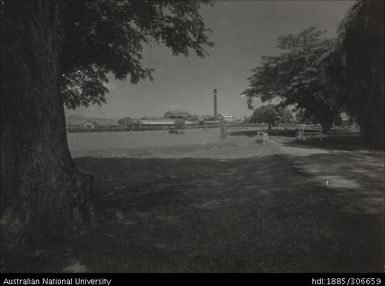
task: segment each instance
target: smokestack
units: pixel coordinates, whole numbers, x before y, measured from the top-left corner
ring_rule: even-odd
[[[215,88],[213,91],[214,95],[213,93],[214,101],[214,116],[216,117],[218,116],[217,109],[217,91]]]

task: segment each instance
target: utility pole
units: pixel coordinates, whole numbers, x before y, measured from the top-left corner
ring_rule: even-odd
[[[217,89],[215,89],[213,90],[214,106],[214,117],[216,118],[218,117],[217,106]]]

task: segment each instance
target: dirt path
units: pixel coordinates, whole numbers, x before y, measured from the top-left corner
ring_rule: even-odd
[[[294,156],[273,142],[263,146],[256,146],[252,137],[233,137],[226,141],[204,146],[187,146],[172,150],[168,149],[144,150],[134,154],[132,150],[120,150],[113,154],[103,151],[96,152],[94,157],[81,157],[75,160],[80,169],[95,175],[94,205],[97,216],[97,225],[93,230],[78,237],[67,248],[67,254],[57,254],[54,261],[43,260],[31,266],[24,266],[30,271],[42,266],[48,271],[133,272],[308,272],[383,271],[383,208],[355,208],[351,211],[353,205],[365,205],[365,200],[355,194],[364,194],[365,182],[373,187],[366,197],[380,201],[379,187],[383,188],[376,175],[367,169],[364,161],[351,166],[352,170],[359,165],[364,171],[357,189],[355,185],[338,185],[330,178],[330,187],[318,182],[318,175],[301,169],[307,159],[308,166],[325,159],[323,164],[316,163],[325,176],[329,153],[311,152],[302,158],[302,166],[297,160],[300,154]],[[333,168],[344,168],[342,157],[330,163]],[[373,170],[380,167],[373,164]]]
[[[384,153],[379,152],[357,151],[326,150],[315,148],[307,148],[293,145],[287,139],[277,138],[273,143],[280,147],[281,152],[298,171],[311,176],[306,180],[315,185],[323,186],[333,191],[336,195],[346,202],[342,207],[349,212],[383,214],[384,210]]]

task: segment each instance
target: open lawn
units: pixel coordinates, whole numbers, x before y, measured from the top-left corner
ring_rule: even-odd
[[[219,130],[210,128],[211,129],[193,129],[185,130],[185,134],[169,134],[168,130],[150,131],[141,131],[101,132],[84,132],[68,133],[68,142],[71,150],[91,150],[112,149],[145,148],[179,146],[201,144],[217,141],[219,134]]]
[[[383,153],[345,152],[296,147],[279,138],[264,145],[255,145],[255,138],[239,132],[225,140],[210,140],[204,143],[198,139],[192,144],[177,144],[178,146],[145,146],[132,148],[82,149],[72,150],[78,168],[95,176],[93,200],[96,217],[94,228],[76,237],[66,245],[33,258],[25,259],[22,265],[8,265],[8,270],[30,271],[107,272],[359,272],[384,271],[384,207],[383,176],[384,168]],[[185,135],[166,135],[172,137]]]

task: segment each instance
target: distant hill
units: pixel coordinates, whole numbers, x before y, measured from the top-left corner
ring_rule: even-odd
[[[82,116],[76,115],[71,115],[66,118],[66,124],[69,125],[80,125],[86,121],[88,119]]]

